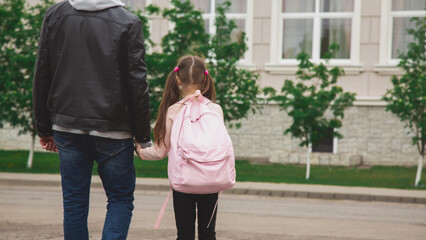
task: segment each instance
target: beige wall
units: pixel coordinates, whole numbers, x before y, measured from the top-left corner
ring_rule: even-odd
[[[411,137],[397,118],[384,110],[384,103],[380,99],[386,89],[391,87],[390,74],[384,74],[378,66],[380,59],[382,21],[381,16],[382,1],[391,0],[362,0],[360,11],[360,26],[359,65],[355,66],[355,72],[348,68],[348,74],[339,80],[339,84],[347,91],[355,92],[359,95],[355,105],[346,111],[343,126],[340,131],[345,138],[337,141],[337,153],[315,153],[312,157],[312,164],[337,165],[353,165],[361,163],[375,165],[415,165],[417,160],[417,152],[415,147],[411,145]],[[306,149],[300,148],[297,140],[283,135],[284,130],[291,122],[290,118],[274,104],[263,105],[262,110],[242,121],[242,128],[229,130],[233,141],[237,158],[280,163],[301,164],[305,162]],[[261,87],[270,86],[281,89],[284,79],[294,79],[294,73],[288,71],[284,74],[275,72],[269,69],[272,41],[271,37],[272,13],[273,0],[253,0],[253,7],[252,64],[243,66],[260,72],[259,83]],[[17,136],[17,130],[6,128],[0,130],[0,149],[23,149],[28,147],[29,136]],[[157,44],[169,29],[168,21],[158,16],[153,16],[151,22],[151,36]],[[169,7],[169,0],[152,0],[153,3],[162,7]],[[389,68],[395,73],[395,68]],[[38,0],[31,0],[32,4]]]
[[[359,50],[361,69],[360,73],[350,73],[340,79],[339,83],[345,90],[357,93],[357,97],[374,97],[378,98],[384,94],[386,89],[392,87],[389,79],[391,75],[382,75],[375,71],[375,65],[379,64],[380,45],[380,32],[381,0],[361,0],[360,46]],[[266,70],[264,65],[270,63],[271,39],[271,24],[272,2],[277,0],[253,0],[254,7],[253,16],[253,35],[251,36],[253,40],[252,49],[252,60],[253,68],[260,73],[259,83],[261,87],[271,86],[280,89],[285,79],[290,79],[294,78],[294,74],[277,74]],[[151,38],[158,44],[169,29],[168,21],[160,16],[153,16],[151,23]],[[151,0],[151,3],[161,7],[169,7],[169,0]],[[28,3],[33,4],[40,0],[27,0]],[[159,51],[158,47],[153,51]]]
[[[360,57],[359,61],[361,70],[354,73],[349,72],[347,75],[339,80],[339,84],[347,91],[356,92],[359,98],[368,97],[376,97],[377,99],[385,93],[386,89],[392,87],[389,79],[391,75],[382,75],[375,71],[375,65],[379,64],[380,42],[380,30],[381,0],[361,0],[360,42],[359,53]],[[272,0],[253,0],[254,7],[253,16],[253,35],[251,36],[253,40],[252,51],[252,68],[260,73],[259,83],[261,87],[272,86],[280,90],[285,79],[290,79],[294,77],[294,73],[280,74],[268,71],[264,66],[270,63],[271,39],[271,24]],[[152,34],[154,41],[158,43],[163,35],[167,33],[169,27],[167,21],[156,16],[151,23]],[[153,0],[152,2],[160,6],[168,7],[168,0]]]
[[[386,89],[391,87],[390,79],[390,75],[381,75],[374,71],[375,65],[379,63],[380,22],[381,6],[381,0],[361,0],[361,19],[360,36],[361,42],[359,50],[360,52],[360,58],[359,60],[363,70],[355,74],[349,74],[339,80],[339,84],[347,91],[355,92],[360,97],[368,96],[369,97],[378,97],[383,95]],[[272,0],[260,1],[254,0],[254,14],[253,59],[257,69],[261,72],[261,76],[260,83],[262,87],[268,86],[272,86],[280,89],[285,78],[293,78],[291,74],[283,75],[285,74],[277,75],[265,70],[265,64],[271,61],[269,56],[271,45],[270,36],[271,38],[271,22]]]
[[[390,80],[391,75],[378,71],[376,67],[379,63],[381,37],[380,32],[382,5],[382,0],[362,0],[360,8],[359,40],[359,63],[353,72],[350,68],[346,69],[347,75],[341,78],[338,83],[346,90],[357,93],[357,100],[354,106],[346,111],[342,129],[340,131],[345,137],[337,142],[337,153],[315,153],[312,157],[313,164],[336,165],[355,165],[361,163],[375,165],[415,165],[417,160],[417,152],[415,147],[411,145],[411,137],[397,118],[384,110],[384,103],[380,99],[387,89],[392,87]],[[284,130],[292,122],[284,112],[280,111],[277,105],[264,105],[262,110],[243,120],[241,129],[229,129],[234,144],[236,156],[240,159],[250,159],[256,161],[266,161],[280,163],[303,164],[306,160],[306,149],[300,148],[297,140],[283,135]],[[248,66],[260,73],[259,83],[261,87],[271,86],[280,90],[285,79],[294,79],[294,71],[283,74],[268,70],[268,65],[271,61],[270,52],[273,47],[271,39],[272,12],[273,2],[278,0],[254,0],[253,25],[252,66]],[[152,30],[158,38],[168,31],[164,31],[164,23],[167,27],[167,21],[162,20],[161,34],[154,21]]]
[[[383,107],[377,106],[355,106],[346,110],[342,128],[338,131],[345,137],[337,141],[337,153],[312,153],[312,164],[349,166],[361,164],[374,165],[415,165],[418,158],[418,154],[415,146],[411,145],[411,136],[406,133],[401,122],[389,113],[385,112]],[[242,127],[238,129],[229,129],[237,158],[255,161],[292,164],[306,164],[306,148],[299,147],[300,141],[282,133],[290,126],[293,121],[276,105],[271,104],[265,106],[255,114],[251,114],[247,119],[242,119]]]

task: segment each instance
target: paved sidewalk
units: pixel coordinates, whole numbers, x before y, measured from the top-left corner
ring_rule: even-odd
[[[318,199],[341,200],[369,201],[392,202],[426,204],[426,190],[410,190],[392,189],[378,188],[356,187],[349,187],[322,185],[290,184],[278,183],[237,182],[233,188],[224,192],[226,194],[254,195],[280,197],[313,198]],[[0,185],[22,185],[45,186],[60,186],[60,175],[56,174],[35,174],[13,173],[0,173]],[[136,183],[136,190],[154,190],[167,191],[169,188],[169,183],[167,179],[146,178],[137,178]],[[102,186],[99,176],[93,176],[92,181],[92,187],[102,188]]]

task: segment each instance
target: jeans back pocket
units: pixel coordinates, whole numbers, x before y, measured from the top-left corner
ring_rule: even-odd
[[[131,139],[122,140],[106,138],[98,137],[96,139],[96,145],[97,151],[109,156],[113,156],[122,151],[127,147],[126,141],[132,142],[131,141]]]
[[[55,131],[54,134],[54,141],[57,146],[61,147],[65,147],[72,143],[73,141],[73,135],[69,133]]]

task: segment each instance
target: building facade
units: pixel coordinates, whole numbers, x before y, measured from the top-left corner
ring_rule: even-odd
[[[409,19],[415,16],[422,17],[426,15],[424,0],[232,0],[232,5],[227,17],[235,19],[238,29],[232,34],[238,36],[242,31],[246,32],[248,47],[248,51],[240,62],[240,67],[259,72],[259,87],[271,86],[279,90],[286,79],[293,79],[297,68],[296,55],[302,51],[309,54],[313,62],[319,63],[323,54],[331,43],[338,43],[340,48],[335,57],[329,62],[329,66],[341,66],[347,74],[337,82],[346,91],[355,92],[357,96],[354,106],[346,110],[342,128],[338,131],[343,135],[342,139],[327,139],[323,149],[313,149],[311,164],[351,166],[359,164],[378,165],[416,165],[418,157],[417,149],[411,143],[411,135],[397,117],[385,111],[385,103],[380,99],[387,89],[392,87],[390,80],[392,75],[402,73],[396,66],[398,62],[397,57],[411,39],[405,30],[411,26]],[[292,120],[274,104],[266,104],[256,113],[243,120],[241,129],[229,129],[233,141],[237,158],[261,162],[300,164],[305,163],[307,150],[298,146],[298,140],[282,135]],[[203,11],[206,31],[214,34],[215,7],[224,0],[191,0],[195,7]],[[6,128],[0,131],[0,148],[12,149],[17,148],[25,148],[28,144],[25,136],[16,137],[16,130]],[[170,28],[168,21],[158,16],[150,17],[151,38],[158,43]],[[133,8],[143,10],[149,3],[162,7],[171,7],[169,0],[126,0],[127,5]]]

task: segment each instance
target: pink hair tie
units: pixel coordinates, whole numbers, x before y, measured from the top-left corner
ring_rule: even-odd
[[[174,69],[175,72],[178,72],[179,70],[178,66],[177,68],[176,66]]]
[[[209,74],[208,70],[205,70],[204,74],[207,75]]]

